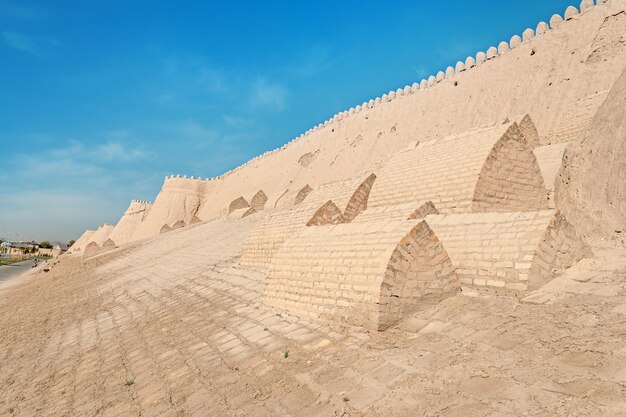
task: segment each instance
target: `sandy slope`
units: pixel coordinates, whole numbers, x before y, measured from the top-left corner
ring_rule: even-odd
[[[446,78],[432,87],[346,117],[216,182],[169,178],[144,222],[129,218],[120,225],[124,239],[141,239],[82,261],[81,256],[66,256],[47,273],[40,272],[0,293],[0,415],[39,416],[469,416],[477,415],[626,416],[626,249],[594,247],[595,258],[583,260],[552,281],[521,299],[475,293],[470,288],[408,317],[386,332],[374,332],[277,310],[263,302],[265,274],[240,266],[243,241],[268,212],[260,212],[239,219],[254,195],[267,195],[269,209],[282,197],[292,200],[307,183],[320,193],[322,183],[349,178],[373,168],[375,172],[391,154],[414,143],[461,132],[529,112],[537,124],[541,145],[579,140],[591,123],[592,131],[565,156],[568,163],[559,175],[573,179],[570,188],[556,186],[557,208],[569,209],[574,221],[591,226],[603,220],[583,203],[603,204],[620,195],[623,180],[619,156],[595,177],[588,173],[623,150],[622,138],[623,112],[609,110],[623,105],[623,89],[607,94],[626,64],[624,0],[596,7],[476,67]],[[102,245],[113,227],[109,225],[89,238]],[[194,224],[226,214],[232,200],[238,200],[230,217]],[[624,214],[622,206],[607,212],[611,221]],[[608,94],[608,99],[594,120],[590,120]],[[171,231],[157,236],[165,223]],[[599,157],[585,157],[597,149]]]
[[[614,416],[626,414],[626,350],[623,343],[626,330],[626,250],[597,250],[597,259],[584,261],[521,302],[503,297],[475,298],[458,295],[411,317],[399,326],[382,334],[299,317],[266,307],[262,302],[263,274],[240,269],[238,259],[245,234],[260,218],[256,214],[241,220],[222,220],[189,227],[93,258],[83,265],[77,257],[66,257],[50,271],[0,297],[0,415],[205,416],[361,416],[573,415]]]

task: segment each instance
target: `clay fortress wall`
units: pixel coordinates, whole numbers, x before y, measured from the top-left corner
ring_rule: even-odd
[[[85,232],[72,249],[86,260],[121,246],[161,237],[164,233],[206,222],[259,217],[243,243],[240,266],[265,273],[264,301],[269,305],[379,330],[392,326],[410,313],[465,290],[518,295],[536,289],[582,258],[594,256],[589,244],[607,236],[609,227],[619,234],[626,221],[626,210],[612,199],[624,197],[624,148],[610,142],[625,121],[617,109],[624,109],[626,50],[626,0],[598,1],[586,0],[574,7],[485,51],[463,59],[423,81],[389,92],[337,114],[279,148],[256,157],[239,167],[214,178],[167,176],[155,203],[133,201],[116,226],[102,225],[95,233]],[[595,186],[578,168],[592,166],[585,143],[586,138],[604,153],[592,157],[612,156],[603,177],[594,178],[611,192],[587,192]],[[616,127],[599,138],[592,133],[601,129],[599,119]],[[595,212],[582,204],[580,195],[595,203]]]

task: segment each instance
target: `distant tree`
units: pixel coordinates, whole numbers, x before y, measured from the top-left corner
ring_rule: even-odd
[[[75,240],[70,240],[68,243],[68,248],[72,246],[75,242]]]
[[[41,247],[39,248],[49,249],[53,248],[52,244],[48,241],[42,241],[39,246]]]

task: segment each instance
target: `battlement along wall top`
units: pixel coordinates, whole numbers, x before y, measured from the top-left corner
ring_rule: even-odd
[[[260,189],[274,202],[289,189],[292,193],[308,184],[313,188],[321,184],[349,178],[355,172],[370,170],[416,140],[422,142],[459,133],[480,125],[526,113],[531,115],[542,144],[547,143],[560,128],[564,116],[575,104],[596,93],[610,88],[626,63],[626,54],[619,37],[624,33],[619,15],[620,6],[616,3],[585,9],[585,13],[570,16],[553,28],[538,26],[538,31],[526,30],[520,40],[514,37],[506,49],[503,45],[490,57],[479,55],[448,71],[441,77],[391,92],[341,113],[285,146],[256,158],[215,181],[215,186],[206,196],[208,203],[199,216],[204,220],[222,216],[229,202],[242,195],[249,199]]]
[[[91,238],[96,231],[94,230],[85,230],[83,233],[68,250],[69,253],[74,253],[82,251],[89,242]]]
[[[182,177],[167,177],[159,194],[152,205],[146,217],[138,226],[133,233],[130,241],[134,241],[156,236],[160,233],[161,229],[164,224],[172,225],[180,221],[187,225],[191,223],[198,214],[206,195],[215,185],[216,181]]]
[[[152,203],[146,201],[132,200],[129,206],[110,234],[108,238],[114,246],[120,246],[130,242],[140,224],[146,220],[152,207]]]

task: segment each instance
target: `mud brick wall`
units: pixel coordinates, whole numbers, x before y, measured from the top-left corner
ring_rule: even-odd
[[[155,200],[145,220],[140,223],[132,237],[131,241],[134,241],[155,236],[159,234],[164,225],[172,225],[181,220],[185,225],[190,224],[193,219],[197,216],[203,197],[209,189],[214,186],[214,181],[182,177],[178,176],[176,177],[166,177],[161,191]]]
[[[481,170],[477,181],[472,199],[472,211],[479,212],[494,212],[538,210],[548,208],[546,191],[539,166],[533,153],[517,125],[513,124],[493,146]]]
[[[96,255],[109,251],[116,248],[115,244],[111,240],[107,240],[106,242],[99,246],[96,242],[92,242],[88,244],[83,252],[82,259],[85,260]]]
[[[548,227],[539,243],[535,253],[531,267],[529,289],[535,289],[544,284],[557,274],[561,273],[565,269],[581,259],[593,256],[591,248],[577,233],[574,228],[561,213],[557,212],[550,220]]]
[[[229,215],[235,211],[238,210],[244,209],[250,207],[250,206],[247,200],[243,197],[238,197],[238,198],[234,200],[229,204],[228,209],[228,215]]]
[[[256,210],[254,211],[259,211],[263,210],[268,199],[268,198],[265,193],[261,190],[259,190],[252,198],[250,201],[250,206]]]
[[[94,233],[97,231],[93,230],[86,230],[83,233],[68,250],[69,253],[75,253],[84,250],[85,246],[89,243],[89,241]]]
[[[274,257],[266,281],[264,295],[266,302],[271,305],[370,328],[383,329],[394,323],[406,314],[455,292],[459,283],[447,254],[426,223],[418,221],[381,219],[370,221],[357,221],[337,225],[305,228],[284,243]]]
[[[557,174],[562,165],[563,155],[570,142],[565,142],[552,145],[547,145],[535,148],[533,151],[540,167],[547,193],[548,197],[548,202],[549,208],[555,208],[555,198],[554,194],[555,190],[555,182]]]
[[[529,114],[513,117],[511,121],[513,121],[517,123],[520,130],[529,146],[533,148],[540,146],[540,137],[536,127],[532,119]]]
[[[539,282],[545,282],[552,278],[555,272],[569,266],[590,253],[581,249],[587,247],[575,234],[564,218],[551,209],[537,212],[498,213],[476,213],[441,215],[429,215],[425,219],[442,243],[450,257],[462,284],[475,287],[525,291]],[[561,249],[561,243],[567,244],[571,253],[558,257],[547,248],[556,247]],[[532,265],[539,260],[537,255],[545,252],[546,264],[541,263],[541,269]]]
[[[547,200],[540,171],[534,156],[516,122],[511,122],[472,130],[455,136],[420,144],[416,148],[396,154],[382,169],[372,190],[368,204],[373,207],[406,203],[431,201],[441,213],[478,211],[533,210],[547,207]]]
[[[153,204],[147,201],[132,200],[129,206],[108,237],[115,246],[120,246],[129,242],[138,227],[147,217]]]
[[[269,266],[274,255],[286,240],[300,229],[306,227],[307,223],[318,209],[317,205],[308,205],[303,203],[293,208],[272,213],[253,228],[244,242],[241,260],[241,265],[245,267],[259,269],[267,269]]]
[[[310,191],[306,190],[306,195],[300,203],[292,207],[271,213],[251,231],[244,244],[241,261],[242,266],[260,269],[266,269],[270,264],[272,256],[290,236],[306,225],[332,224],[343,220],[343,214],[339,216],[340,207],[351,207],[351,213],[358,214],[367,203],[366,199],[369,194],[369,188],[376,177],[368,173],[358,176],[354,179],[326,184]],[[329,200],[333,204],[328,204]]]
[[[580,137],[590,125],[595,114],[608,95],[608,89],[583,98],[579,100],[565,112],[555,133],[544,140],[545,144],[554,144],[568,142],[573,140],[580,139]],[[626,15],[622,14],[622,23],[626,25]]]
[[[108,224],[104,224],[99,226],[97,230],[95,231],[87,242],[87,245],[94,242],[98,246],[102,246],[107,239],[114,228],[114,225]]]

